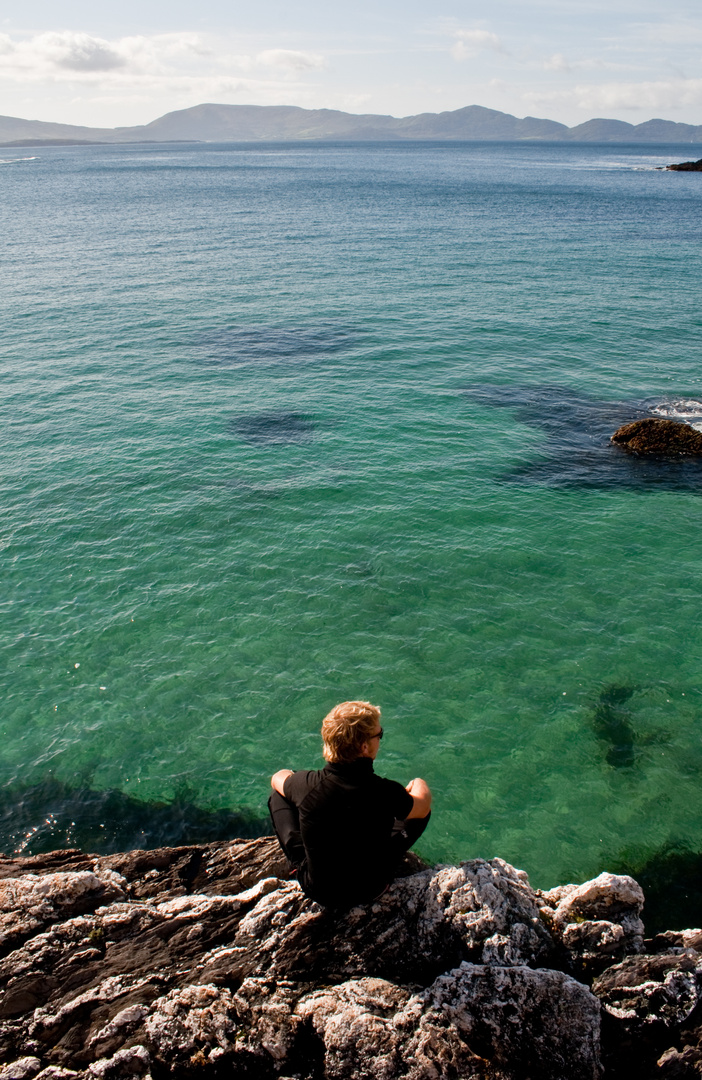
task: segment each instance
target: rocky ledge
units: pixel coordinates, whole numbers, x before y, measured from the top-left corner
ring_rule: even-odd
[[[410,855],[400,878],[373,904],[334,916],[306,898],[288,873],[274,840],[267,838],[100,857],[69,850],[0,862],[0,1080],[163,1080],[174,1077],[384,1080],[450,1080],[595,1080],[601,1078],[702,1076],[702,930],[669,933],[644,941],[643,891],[631,877],[605,874],[582,885],[566,885],[544,893],[531,888],[526,874],[498,859],[427,868]]]

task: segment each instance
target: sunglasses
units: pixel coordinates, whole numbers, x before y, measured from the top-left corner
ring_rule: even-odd
[[[369,741],[372,739],[378,738],[379,740],[383,738],[383,736],[384,732],[382,727],[381,727],[379,732],[375,734],[368,737]]]

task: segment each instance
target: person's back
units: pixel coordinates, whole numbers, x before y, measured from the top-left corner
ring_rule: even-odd
[[[323,770],[293,772],[281,769],[272,779],[273,792],[269,804],[276,833],[307,895],[328,907],[346,907],[374,899],[392,879],[402,856],[423,832],[429,818],[431,797],[427,784],[417,778],[405,789],[397,782],[377,776],[372,768],[383,733],[379,725],[380,710],[366,702],[344,702],[326,716],[322,729],[327,764]]]

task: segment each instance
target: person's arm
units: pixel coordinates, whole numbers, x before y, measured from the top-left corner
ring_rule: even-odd
[[[413,807],[411,811],[407,816],[407,819],[416,819],[426,817],[429,813],[431,808],[432,798],[431,792],[428,786],[424,780],[420,778],[415,778],[405,787],[413,799]]]
[[[285,797],[283,787],[284,789],[284,784],[287,777],[293,775],[293,771],[289,769],[283,769],[276,772],[271,779],[271,787],[282,796]]]

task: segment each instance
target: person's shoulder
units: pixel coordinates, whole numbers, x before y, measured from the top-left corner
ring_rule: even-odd
[[[389,789],[393,789],[400,788],[405,791],[403,786],[399,782],[389,778],[380,776],[374,772],[374,781]]]
[[[284,788],[285,797],[294,802],[298,801],[305,797],[309,792],[319,785],[324,775],[324,769],[318,770],[298,770],[293,772],[285,779]]]
[[[397,781],[374,774],[375,780],[379,785],[387,797],[395,800],[400,799],[405,806],[409,803],[413,803],[412,797],[403,785]]]

